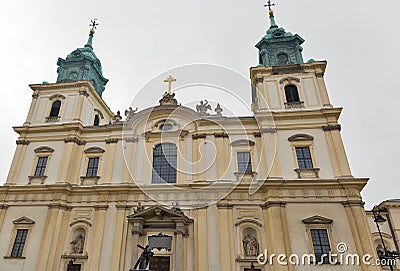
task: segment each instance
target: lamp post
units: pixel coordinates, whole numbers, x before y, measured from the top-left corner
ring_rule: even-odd
[[[381,225],[387,221],[381,214],[383,210],[377,205],[375,206],[374,206],[372,211],[375,224],[376,224],[380,238],[384,251],[384,253],[378,253],[379,259],[381,260],[385,260],[385,262],[389,264],[391,271],[393,271],[393,268],[391,260],[399,259],[399,251],[389,251],[384,242],[381,230],[380,229],[380,225]]]

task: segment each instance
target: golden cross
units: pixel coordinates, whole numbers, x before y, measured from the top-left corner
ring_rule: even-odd
[[[167,93],[170,94],[171,94],[172,81],[173,82],[174,82],[177,80],[170,75],[166,80],[163,81],[167,83],[168,83],[168,89]]]

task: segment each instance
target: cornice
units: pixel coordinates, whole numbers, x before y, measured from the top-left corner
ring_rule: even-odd
[[[68,138],[64,138],[64,142],[67,143],[68,143],[72,142],[77,144],[78,145],[85,145],[86,143],[86,141],[78,139],[77,137],[66,137]]]

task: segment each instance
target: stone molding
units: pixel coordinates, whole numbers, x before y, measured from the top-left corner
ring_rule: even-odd
[[[16,144],[19,145],[29,145],[30,143],[30,141],[26,140],[16,140]]]
[[[107,138],[109,139],[105,139],[106,144],[111,144],[119,142],[118,141],[118,139],[116,138]]]
[[[63,95],[59,94],[55,94],[51,96],[50,95],[49,100],[53,101],[51,100],[59,99],[63,99],[63,100],[67,98]]]
[[[65,144],[66,143],[70,143],[71,142],[75,143],[79,145],[85,145],[86,143],[86,141],[78,139],[77,137],[68,137],[64,139]]]
[[[205,139],[207,135],[205,134],[207,133],[202,133],[198,134],[194,134],[192,135],[192,139]]]
[[[88,92],[85,90],[80,90],[79,93],[79,95],[84,95],[82,96],[89,97],[90,96]]]
[[[35,153],[53,153],[54,151],[54,149],[48,146],[42,146],[40,147],[39,147],[35,149],[34,150]]]
[[[276,133],[277,131],[277,129],[275,128],[261,128],[260,131],[262,134],[267,133]]]
[[[125,141],[130,143],[134,143],[138,142],[138,138],[136,137],[128,137],[124,138]]]
[[[323,128],[323,131],[332,131],[336,130],[341,131],[341,125],[339,124],[335,125],[330,125],[321,127]]]
[[[224,132],[219,132],[221,133],[214,133],[214,136],[217,138],[229,138],[229,135],[228,134]]]

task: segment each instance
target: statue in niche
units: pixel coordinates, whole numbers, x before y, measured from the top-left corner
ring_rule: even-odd
[[[204,99],[204,103],[203,101],[200,101],[200,104],[196,105],[196,109],[199,114],[202,115],[208,115],[207,111],[210,110],[212,110],[211,106],[206,99],[205,101]]]
[[[146,269],[150,261],[150,259],[154,254],[151,250],[148,244],[146,247],[143,247],[139,245],[136,245],[140,248],[144,250],[143,251],[139,258],[134,267],[134,271],[137,268],[139,268],[139,270],[148,270]]]
[[[247,234],[243,239],[243,247],[245,256],[250,257],[254,257],[258,256],[259,252],[259,244],[257,240],[253,235],[249,234]]]
[[[85,238],[83,234],[79,234],[70,244],[71,244],[71,254],[83,254],[83,250],[84,246]]]

